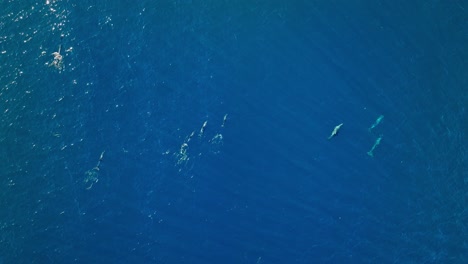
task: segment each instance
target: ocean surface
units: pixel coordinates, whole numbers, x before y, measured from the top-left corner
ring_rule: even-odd
[[[243,263],[248,264],[329,263],[468,263],[468,1],[404,0],[258,1],[196,0],[128,1],[2,0],[0,10],[0,264],[83,263]]]

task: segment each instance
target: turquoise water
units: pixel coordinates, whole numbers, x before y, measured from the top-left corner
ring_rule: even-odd
[[[0,3],[0,226],[0,263],[414,263],[464,263],[468,262],[467,86],[468,4],[464,1],[194,1],[44,1],[4,1]]]

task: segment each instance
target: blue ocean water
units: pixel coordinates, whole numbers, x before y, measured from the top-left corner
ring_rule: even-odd
[[[468,41],[468,2],[462,0],[446,1],[212,1],[28,1],[10,0],[0,2],[0,263],[457,263],[468,263],[468,175],[467,171]],[[337,125],[342,124],[335,137],[327,139]]]

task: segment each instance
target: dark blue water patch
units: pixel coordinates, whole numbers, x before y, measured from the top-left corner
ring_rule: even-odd
[[[208,262],[257,263],[309,263],[442,262],[465,263],[466,147],[466,72],[464,44],[466,40],[466,9],[461,2],[340,3],[272,2],[190,2],[85,3],[62,2],[9,5],[2,17],[2,28],[8,37],[0,40],[0,50],[8,62],[0,67],[2,122],[0,126],[1,158],[1,196],[2,261],[20,263],[129,263],[204,263]],[[48,66],[59,46],[63,48],[64,68]],[[343,126],[336,137],[326,140],[334,127],[343,122]],[[366,154],[381,135],[383,141],[374,149],[374,158]],[[368,130],[381,114],[385,119],[374,129]],[[206,120],[207,126],[202,135],[199,131]],[[95,178],[90,186],[89,171]],[[213,140],[222,133],[222,141]],[[225,113],[228,121],[222,126]]]

